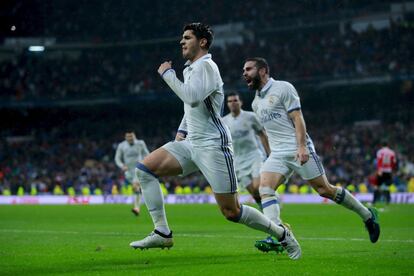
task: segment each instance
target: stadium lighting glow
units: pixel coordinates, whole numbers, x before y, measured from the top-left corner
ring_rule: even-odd
[[[29,51],[34,52],[43,52],[45,48],[44,46],[31,46],[27,49],[29,49]]]

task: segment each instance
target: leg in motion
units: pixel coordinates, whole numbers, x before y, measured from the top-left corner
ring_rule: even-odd
[[[280,208],[278,198],[275,191],[280,184],[284,181],[285,177],[279,173],[267,172],[263,172],[261,175],[261,184],[259,190],[262,202],[262,209],[265,216],[278,225],[282,223],[280,216]]]
[[[376,186],[374,189],[373,196],[373,200],[372,204],[374,205],[380,200],[381,196],[381,192],[379,188],[379,187]]]
[[[179,175],[182,171],[180,164],[173,155],[163,148],[159,148],[144,159],[142,163],[138,163],[136,173],[141,186],[146,205],[153,221],[155,229],[146,238],[131,243],[130,246],[134,248],[146,249],[151,248],[169,248],[173,246],[172,233],[169,228],[165,212],[163,197],[158,178],[159,176],[174,175]]]
[[[342,187],[336,187],[330,184],[327,179],[325,174],[322,175],[308,181],[311,186],[318,192],[320,196],[330,199],[350,210],[356,213],[362,218],[369,233],[370,239],[373,244],[378,240],[380,233],[380,227],[378,221],[378,217],[375,208],[368,208],[366,207],[350,193],[346,189]]]
[[[140,184],[139,186],[139,182],[135,181],[133,183],[134,194],[133,197],[133,205],[134,203],[132,210],[131,210],[134,215],[139,216],[140,214],[140,207],[142,194]]]
[[[250,194],[253,198],[261,210],[261,199],[259,191],[260,178],[254,178],[253,177],[252,182],[250,185],[246,186],[246,189]]]
[[[383,192],[386,204],[389,205],[391,201],[390,187],[391,187],[393,180],[392,174],[391,173],[387,173],[385,178]]]
[[[216,200],[224,216],[231,221],[243,224],[249,227],[266,233],[276,238],[280,241],[291,259],[299,259],[301,255],[301,248],[290,230],[282,225],[277,225],[264,216],[261,212],[256,209],[246,205],[240,205],[237,199],[237,194],[215,194]]]
[[[291,259],[298,259],[301,254],[300,246],[294,238],[290,231],[281,226],[277,225],[256,209],[247,205],[240,205],[238,200],[237,187],[237,182],[233,164],[231,148],[221,148],[208,150],[204,149],[202,150],[194,149],[194,157],[195,163],[210,184],[214,192],[216,201],[219,206],[222,213],[228,220],[243,224],[249,227],[266,233],[282,241],[289,241],[285,248],[288,254]]]
[[[259,190],[262,201],[262,210],[265,216],[273,222],[278,225],[282,224],[280,217],[280,208],[278,198],[275,189],[285,180],[284,176],[278,173],[268,172],[263,172],[261,175],[261,184]],[[276,240],[270,236],[262,240],[256,241],[255,247],[264,252],[274,251],[277,253],[283,252],[283,246]]]

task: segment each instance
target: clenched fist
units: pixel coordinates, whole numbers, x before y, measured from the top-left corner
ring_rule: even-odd
[[[162,76],[163,73],[167,71],[167,70],[172,68],[172,62],[170,61],[166,61],[160,65],[158,69],[158,73]]]

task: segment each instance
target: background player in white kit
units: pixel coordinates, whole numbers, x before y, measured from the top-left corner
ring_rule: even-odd
[[[118,145],[116,150],[115,157],[115,162],[118,167],[124,172],[125,176],[126,184],[132,184],[134,191],[134,206],[131,211],[137,216],[139,215],[140,211],[141,194],[141,190],[140,185],[138,179],[135,174],[136,163],[141,160],[149,154],[147,147],[144,141],[136,139],[135,133],[131,130],[127,130],[125,133],[125,140]]]
[[[262,204],[259,190],[260,180],[260,170],[264,160],[270,155],[270,148],[267,136],[264,129],[259,120],[254,112],[246,111],[242,109],[242,101],[240,95],[234,91],[227,94],[227,103],[230,113],[223,117],[223,120],[229,128],[232,136],[235,159],[235,166],[239,187],[248,191],[262,210]],[[263,206],[275,205],[273,209],[274,213],[273,221],[278,225],[282,223],[280,219],[280,210],[278,194],[275,191],[275,198],[264,198]],[[272,250],[279,252],[283,252],[283,247],[271,237],[272,243]],[[265,158],[263,156],[256,137],[259,136],[261,144],[264,150]]]
[[[227,103],[230,113],[223,117],[223,122],[229,127],[232,137],[235,160],[235,168],[239,186],[240,188],[245,189],[250,193],[258,205],[261,207],[261,200],[259,192],[260,172],[260,168],[263,162],[264,161],[257,142],[256,135],[258,135],[265,151],[266,157],[270,154],[270,149],[267,137],[263,127],[254,112],[246,111],[242,109],[242,101],[240,95],[234,91],[227,94]]]
[[[378,239],[380,234],[380,227],[377,220],[377,214],[375,209],[369,209],[364,206],[344,188],[331,185],[326,178],[324,169],[315,151],[313,143],[306,131],[305,122],[301,110],[300,99],[295,89],[290,83],[283,81],[277,81],[269,77],[269,66],[264,58],[251,58],[246,60],[243,70],[243,75],[250,90],[256,91],[256,95],[252,105],[253,110],[258,116],[265,129],[269,139],[271,150],[271,154],[262,167],[261,171],[260,192],[262,200],[275,197],[275,189],[295,171],[305,180],[323,197],[328,198],[355,212],[362,218],[369,233],[371,242],[375,243]],[[271,238],[256,242],[256,247],[266,252],[272,244]],[[264,214],[271,219],[274,214],[275,204],[263,208]]]
[[[211,186],[218,204],[223,214],[228,220],[244,224],[250,227],[267,233],[280,239],[284,244],[290,258],[295,259],[299,258],[301,254],[300,248],[291,231],[275,224],[254,208],[238,204],[237,181],[234,170],[231,137],[228,129],[221,120],[220,113],[224,98],[223,89],[223,83],[217,66],[213,61],[208,51],[213,38],[212,32],[209,26],[201,23],[193,23],[184,26],[183,35],[180,42],[183,57],[188,60],[184,72],[184,83],[177,78],[175,72],[171,67],[171,62],[165,62],[160,65],[158,72],[173,91],[184,103],[184,115],[181,128],[189,134],[185,140],[170,142],[148,155],[142,162],[138,163],[136,172],[141,184],[146,204],[153,221],[155,229],[146,238],[131,243],[130,246],[134,248],[161,248],[173,246],[172,233],[166,220],[163,198],[158,180],[159,176],[186,174],[200,170]]]

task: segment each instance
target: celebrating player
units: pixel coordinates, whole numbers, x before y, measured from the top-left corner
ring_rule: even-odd
[[[137,140],[134,131],[128,129],[125,133],[125,140],[118,145],[116,151],[115,158],[115,162],[118,167],[124,172],[125,176],[126,184],[132,184],[134,191],[134,208],[133,206],[132,211],[137,217],[140,212],[141,192],[141,188],[138,180],[135,174],[136,163],[144,158],[149,152],[145,143],[143,140]]]
[[[213,39],[213,34],[209,26],[201,23],[192,23],[185,26],[181,41],[182,54],[184,59],[188,60],[183,73],[184,77],[184,82],[179,81],[170,61],[162,63],[159,67],[158,72],[173,91],[184,102],[184,114],[179,132],[188,133],[186,140],[170,142],[148,155],[142,162],[138,163],[136,172],[141,184],[146,204],[153,221],[155,229],[146,238],[129,244],[134,248],[161,248],[173,246],[172,232],[169,227],[165,213],[163,198],[158,180],[159,176],[185,175],[198,170],[202,172],[211,186],[218,204],[223,214],[228,220],[244,224],[250,227],[267,233],[282,241],[289,256],[293,259],[299,258],[301,253],[299,245],[290,230],[275,224],[254,208],[239,204],[237,192],[237,181],[233,164],[232,141],[228,128],[223,122],[220,116],[220,112],[224,99],[222,79],[218,68],[208,51]]]
[[[376,210],[367,208],[363,205],[344,188],[331,185],[326,178],[324,169],[314,148],[313,142],[307,133],[304,119],[301,110],[300,100],[295,88],[288,82],[275,80],[269,76],[269,67],[266,60],[262,58],[250,58],[245,61],[243,75],[249,89],[256,91],[252,107],[265,129],[270,141],[271,154],[265,162],[261,169],[260,192],[262,202],[270,198],[275,199],[275,189],[295,171],[305,180],[323,197],[328,198],[355,212],[362,218],[369,233],[371,242],[375,243],[378,239],[380,234],[380,227],[378,223]],[[268,251],[273,243],[272,238],[256,242],[256,247],[263,251]],[[270,204],[262,207],[264,214],[270,214],[276,212],[276,204]]]

